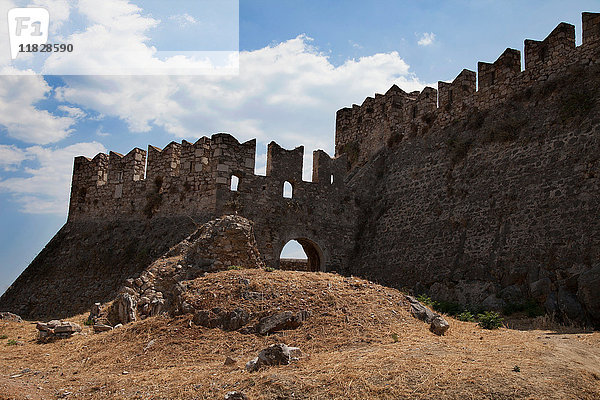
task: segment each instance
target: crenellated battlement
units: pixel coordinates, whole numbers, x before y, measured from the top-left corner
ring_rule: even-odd
[[[184,140],[180,143],[172,142],[163,149],[149,145],[147,151],[137,148],[124,155],[112,151],[108,154],[99,154],[92,159],[77,157],[74,162],[69,220],[93,218],[140,217],[150,217],[156,214],[173,215],[190,215],[221,212],[231,206],[231,200],[237,200],[236,207],[240,207],[240,195],[245,203],[252,204],[259,197],[265,196],[273,201],[283,201],[283,182],[290,182],[294,188],[294,199],[308,201],[314,197],[326,198],[333,192],[338,192],[344,188],[343,180],[346,170],[346,156],[334,160],[322,150],[314,151],[313,182],[304,182],[302,178],[304,146],[288,151],[274,142],[268,144],[266,176],[254,175],[256,140],[239,143],[232,135],[220,133],[209,138],[203,137],[193,143]],[[239,181],[238,188],[232,191],[231,184],[234,175]]]
[[[576,46],[574,25],[561,23],[542,41],[524,40],[524,70],[521,69],[521,51],[507,48],[494,63],[478,62],[477,72],[465,69],[451,82],[438,82],[438,90],[428,87],[421,92],[406,93],[395,85],[384,95],[377,94],[374,99],[369,96],[362,104],[339,110],[336,117],[336,155],[347,154],[350,167],[363,164],[384,146],[410,136],[427,133],[432,128],[442,128],[451,122],[479,110],[485,110],[507,100],[516,93],[526,89],[536,82],[552,79],[573,64],[589,65],[600,63],[600,13],[582,13],[583,38],[581,46]]]

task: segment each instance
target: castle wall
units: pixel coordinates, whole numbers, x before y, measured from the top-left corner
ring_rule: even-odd
[[[439,89],[440,106],[429,133],[386,146],[386,150],[371,154],[364,165],[353,170],[347,185],[356,195],[360,210],[354,262],[350,267],[350,273],[398,287],[406,287],[433,297],[488,308],[500,308],[507,304],[534,300],[548,312],[577,321],[588,320],[600,326],[600,297],[592,294],[598,283],[591,278],[600,268],[600,225],[597,220],[600,210],[600,41],[587,41],[575,48],[572,25],[560,24],[545,41],[526,44],[528,70],[517,72],[518,51],[508,49],[494,64],[479,64],[479,90],[469,97],[468,93],[472,88],[472,74],[450,84],[442,84]],[[452,114],[446,112],[450,90],[466,80],[464,104],[472,104],[464,113],[459,106]],[[588,38],[600,25],[588,23],[583,25]],[[538,57],[542,45],[551,57]]]
[[[163,150],[150,145],[147,152],[136,148],[125,156],[112,152],[108,155],[100,154],[92,160],[80,157],[75,160],[69,218],[69,222],[108,220],[147,220],[155,218],[187,217],[197,223],[226,214],[239,214],[253,221],[259,248],[268,265],[278,267],[280,251],[289,240],[303,238],[313,241],[323,254],[321,268],[328,270],[338,269],[347,264],[347,254],[351,251],[355,212],[345,186],[346,156],[334,160],[322,151],[314,152],[314,182],[302,181],[304,147],[287,150],[273,142],[269,144],[267,154],[267,176],[254,175],[256,140],[240,143],[229,134],[217,134],[209,138],[202,138],[195,143],[171,143]],[[293,188],[293,199],[283,198],[283,182],[290,182]],[[237,190],[233,192],[231,185],[233,175],[239,179]],[[332,203],[340,206],[336,213],[330,213]],[[148,157],[147,175],[144,179],[146,153]]]
[[[480,62],[478,66],[478,77],[474,71],[464,70],[450,83],[438,82],[437,107],[426,114],[404,113],[402,118],[398,118],[397,113],[384,112],[385,106],[377,113],[377,107],[370,106],[372,102],[369,97],[361,106],[356,105],[338,111],[336,118],[336,140],[335,155],[348,154],[349,168],[364,164],[385,146],[416,134],[425,134],[431,130],[440,130],[474,112],[488,110],[505,101],[514,94],[524,91],[535,82],[545,81],[565,72],[568,67],[575,64],[586,65],[599,63],[600,33],[600,13],[583,13],[583,43],[580,47],[575,47],[575,29],[573,25],[561,23],[542,41],[526,40],[524,47],[525,69],[520,71],[520,53],[513,49],[507,49],[493,64]],[[377,95],[375,103],[390,106],[399,102],[410,108],[419,101],[418,93],[406,94],[394,85],[385,95]],[[431,92],[432,88],[426,88],[420,93]],[[479,85],[476,91],[476,78]]]

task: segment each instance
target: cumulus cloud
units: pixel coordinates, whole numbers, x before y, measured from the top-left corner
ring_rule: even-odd
[[[0,125],[6,128],[8,136],[27,143],[42,144],[49,144],[60,140],[69,135],[75,122],[73,118],[56,116],[45,110],[38,109],[35,104],[48,97],[52,90],[42,76],[29,74],[14,70],[15,75],[6,75],[0,76]]]
[[[310,38],[302,35],[279,44],[240,54],[240,76],[148,77],[85,77],[78,79],[65,78],[67,85],[57,89],[57,97],[61,100],[122,119],[133,132],[148,132],[154,127],[160,127],[173,136],[193,139],[205,134],[226,131],[243,140],[254,138],[265,142],[275,137],[282,145],[289,147],[305,144],[309,149],[322,148],[332,154],[335,111],[354,102],[360,103],[375,92],[383,93],[395,83],[408,91],[423,89],[424,85],[409,71],[409,67],[396,52],[381,54],[350,60],[335,67],[326,56],[313,47]]]
[[[13,145],[0,145],[0,167],[6,171],[13,171],[24,161],[31,157],[28,153],[20,149]]]
[[[436,36],[434,33],[430,32],[428,33],[424,33],[418,41],[418,45],[421,46],[429,46],[433,44],[435,40]]]
[[[13,146],[6,146],[0,147],[0,156],[6,154],[12,154],[16,163],[28,159],[36,163],[38,167],[29,167],[24,169],[25,177],[11,177],[0,180],[0,190],[9,193],[20,206],[22,212],[34,214],[66,214],[69,199],[73,160],[75,156],[83,155],[91,157],[100,152],[106,152],[104,146],[97,142],[80,143],[61,148],[50,148],[39,146],[34,146],[24,149],[18,149]]]
[[[67,106],[66,105],[62,105],[58,107],[57,108],[57,109],[65,113],[70,117],[74,118],[75,119],[81,119],[87,116],[87,114],[82,110],[80,108]]]
[[[41,7],[45,8],[49,11],[50,17],[50,30],[52,34],[58,32],[65,22],[69,20],[70,15],[71,11],[71,7],[68,0],[34,0],[31,2],[24,2],[28,5],[34,7]]]

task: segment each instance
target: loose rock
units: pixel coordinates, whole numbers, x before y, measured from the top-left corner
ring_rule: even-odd
[[[256,371],[264,366],[287,365],[293,360],[290,354],[290,349],[296,352],[300,350],[296,348],[291,348],[284,344],[283,343],[272,345],[262,350],[257,357],[249,361],[246,365],[246,369],[250,372]]]
[[[440,315],[436,315],[433,319],[430,326],[430,330],[437,335],[444,335],[447,330],[449,329],[449,325],[447,321],[441,316]]]
[[[225,400],[247,400],[247,398],[242,392],[232,391],[233,392],[228,392],[225,396]]]
[[[8,312],[0,312],[0,320],[13,322],[22,323],[23,321],[21,317],[15,314]]]
[[[264,335],[278,331],[284,330],[295,329],[302,325],[302,323],[308,316],[308,312],[300,312],[295,314],[290,311],[286,311],[262,318],[256,326],[256,332],[261,335]]]
[[[81,332],[82,329],[80,325],[69,321],[63,321],[53,320],[46,323],[37,322],[36,327],[38,330],[38,340],[42,342],[47,342],[56,339],[65,339],[71,337],[73,334]]]

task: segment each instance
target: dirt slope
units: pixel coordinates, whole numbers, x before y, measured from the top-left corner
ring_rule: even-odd
[[[38,345],[35,340],[36,327],[29,323],[0,323],[0,348],[0,399],[108,398],[125,399],[222,399],[228,391],[240,390],[251,399],[593,399],[600,398],[600,333],[559,334],[549,331],[483,330],[474,324],[449,319],[451,327],[446,336],[438,337],[429,332],[427,325],[411,317],[400,292],[359,279],[330,274],[255,270],[215,272],[189,283],[188,298],[197,307],[245,308],[259,317],[277,311],[311,310],[312,316],[298,328],[265,337],[194,326],[191,315],[176,318],[155,317],[109,332],[95,335],[85,326],[84,334],[59,342]],[[281,342],[301,348],[305,356],[291,365],[266,368],[254,373],[245,372],[244,364],[266,346]],[[227,355],[237,359],[237,365],[224,366]],[[85,316],[81,315],[70,320],[81,324]],[[12,340],[22,341],[22,345],[7,345]]]

